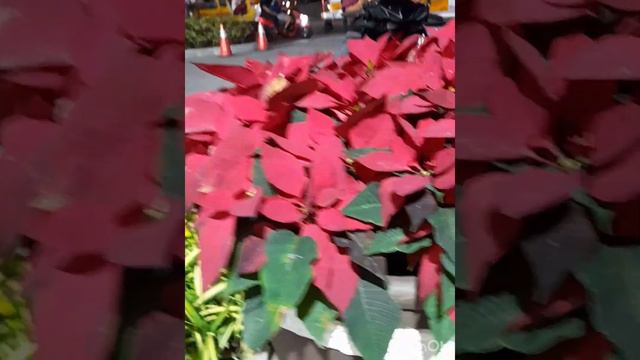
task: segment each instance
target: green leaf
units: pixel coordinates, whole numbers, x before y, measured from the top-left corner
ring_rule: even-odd
[[[280,230],[270,234],[266,241],[265,248],[267,262],[260,271],[259,275],[264,293],[264,300],[267,304],[290,308],[296,307],[303,298],[309,287],[312,278],[311,263],[317,256],[315,242],[311,237],[300,237],[287,230]]]
[[[343,214],[350,217],[366,222],[372,223],[383,227],[381,212],[381,203],[379,197],[379,183],[374,182],[371,183],[349,203],[347,207],[343,209]]]
[[[253,167],[253,182],[256,187],[262,188],[263,194],[265,196],[272,196],[276,193],[266,179],[263,168],[261,164],[261,160],[255,157]]]
[[[456,238],[455,234],[456,230],[455,212],[455,208],[439,208],[437,211],[427,216],[427,219],[433,228],[435,242],[442,247],[447,254],[453,259],[455,259],[455,244]]]
[[[414,242],[403,244],[401,244],[396,247],[397,251],[407,254],[412,254],[418,251],[419,250],[426,248],[432,245],[433,241],[429,238],[425,238]]]
[[[441,304],[440,309],[442,314],[446,314],[449,310],[455,306],[455,286],[454,282],[444,271],[441,275]]]
[[[309,307],[299,312],[299,314],[309,332],[313,337],[316,343],[321,346],[325,341],[325,337],[329,329],[333,326],[338,315],[338,312],[333,309],[323,301],[317,299],[313,299]]]
[[[276,310],[267,307],[260,297],[246,299],[243,314],[243,341],[248,347],[254,351],[258,351],[262,349],[269,339],[276,333],[279,328],[282,317],[282,314]]]
[[[427,189],[433,194],[436,199],[438,203],[442,203],[444,199],[445,194],[437,189],[431,184],[429,184],[428,186],[427,184]]]
[[[184,198],[184,176],[182,172],[184,168],[184,161],[183,136],[182,129],[169,128],[165,130],[164,144],[162,150],[161,182],[164,193],[177,198]]]
[[[456,266],[455,261],[452,260],[446,253],[442,253],[440,257],[440,261],[445,271],[455,278],[456,272]]]
[[[362,148],[358,149],[352,149],[346,150],[345,155],[350,159],[356,159],[360,157],[371,153],[380,152],[388,152],[392,151],[388,148]]]
[[[359,283],[356,295],[349,306],[344,315],[344,320],[351,339],[362,355],[364,360],[383,360],[394,331],[399,326],[400,320],[401,310],[393,301],[385,290],[361,279]]]
[[[302,122],[306,120],[307,113],[302,111],[298,109],[293,109],[295,110],[291,111],[290,118],[290,123],[295,123]]]
[[[556,324],[548,326],[544,328],[527,331],[521,331],[512,333],[504,336],[501,341],[504,347],[521,353],[532,355],[539,354],[546,351],[562,341],[583,337],[586,331],[586,327],[583,321],[578,319],[566,319]]]
[[[243,292],[251,288],[260,284],[258,280],[248,279],[240,276],[236,273],[232,273],[234,274],[229,278],[227,288],[223,291],[223,295],[226,296],[232,295],[239,292]]]
[[[502,294],[495,296],[486,296],[474,302],[458,301],[456,304],[456,325],[457,329],[456,336],[456,352],[463,353],[480,353],[496,351],[502,348],[500,341],[512,321],[522,314],[518,306],[516,298],[510,294]]]
[[[379,231],[375,233],[374,240],[366,250],[365,255],[370,255],[384,253],[389,253],[396,252],[398,246],[402,240],[406,238],[406,237],[402,229],[396,228],[385,231]]]
[[[444,313],[440,311],[437,294],[434,292],[427,297],[424,302],[423,307],[429,325],[429,329],[438,343],[447,343],[455,334],[455,325],[446,312]]]
[[[640,246],[626,247],[613,247],[601,246],[600,250],[592,260],[575,272],[576,276],[588,291],[590,300],[589,307],[592,322],[595,329],[605,335],[616,347],[624,359],[640,359],[640,343],[637,336],[640,331]]]
[[[605,234],[609,235],[613,235],[613,221],[615,216],[614,212],[601,206],[599,203],[583,190],[580,190],[573,194],[573,200],[587,209],[593,218],[597,229]]]

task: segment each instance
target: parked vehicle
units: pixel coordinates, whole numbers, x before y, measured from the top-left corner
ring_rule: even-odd
[[[271,40],[279,36],[286,38],[293,38],[297,37],[308,38],[312,37],[312,31],[308,15],[301,13],[298,9],[297,4],[297,0],[282,0],[281,5],[284,13],[294,18],[286,27],[284,22],[280,22],[277,24],[269,17],[262,16],[262,10],[258,4],[255,8],[258,15],[258,22],[264,27],[267,37]]]
[[[232,16],[247,21],[256,21],[257,17],[256,8],[257,0],[241,0],[234,8],[232,5],[230,0],[207,0],[203,1],[196,1],[191,3],[191,15],[197,17],[215,17]]]
[[[449,19],[455,17],[455,0],[420,0],[419,2],[429,8],[429,26],[441,26]],[[321,17],[324,21],[324,27],[325,31],[332,31],[336,20],[342,21],[344,28],[347,29],[349,24],[349,16],[345,16],[343,4],[342,0],[321,0],[321,4],[322,8]]]
[[[410,0],[381,0],[374,4],[369,4],[363,7],[362,11],[354,15],[353,21],[350,25],[351,32],[358,33],[361,37],[366,36],[375,39],[388,32],[400,33],[406,36],[414,34],[426,34],[425,26],[430,24],[430,14],[428,5],[416,3]]]

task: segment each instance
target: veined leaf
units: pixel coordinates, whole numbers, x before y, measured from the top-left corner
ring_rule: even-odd
[[[525,354],[539,354],[551,348],[562,341],[577,338],[583,336],[586,331],[586,327],[583,321],[578,319],[566,319],[556,324],[548,326],[544,328],[528,331],[519,331],[505,336],[501,341],[504,347]]]
[[[298,109],[295,109],[291,111],[289,123],[296,123],[305,121],[307,116],[307,113],[302,111]]]
[[[400,243],[406,236],[402,230],[403,229],[395,228],[396,229],[385,230],[376,232],[375,235],[374,240],[366,250],[364,255],[370,255],[384,253],[389,253],[397,251],[397,247]]]
[[[591,301],[589,305],[591,317],[595,329],[605,335],[617,348],[624,359],[640,359],[640,343],[637,339],[637,335],[640,330],[640,262],[640,246],[618,248],[602,246],[599,252],[594,259],[576,272],[576,276],[589,292]]]
[[[455,217],[455,208],[441,208],[426,217],[434,229],[434,239],[437,244],[440,245],[451,258],[455,258]]]
[[[401,310],[393,301],[385,290],[361,279],[356,296],[345,313],[344,320],[349,333],[350,337],[360,352],[363,356],[364,360],[383,360],[393,333],[400,323],[400,316]]]
[[[429,328],[438,343],[447,343],[455,334],[455,324],[447,314],[440,311],[440,307],[437,294],[434,292],[429,295],[424,301],[423,308],[428,320]]]
[[[349,203],[347,207],[343,209],[343,214],[350,217],[366,222],[372,223],[383,227],[381,211],[381,203],[379,197],[379,183],[375,182],[370,184]]]
[[[243,315],[243,324],[244,328],[243,335],[243,341],[249,348],[255,351],[259,351],[276,332],[279,328],[281,319],[281,314],[269,310],[260,297],[255,297],[246,300]]]
[[[507,330],[511,322],[522,314],[518,306],[516,298],[508,293],[495,296],[486,296],[474,302],[458,301],[456,305],[456,319],[457,323],[456,344],[456,352],[461,353],[481,353],[499,350],[502,346],[500,340]]]
[[[273,189],[266,179],[263,168],[261,162],[260,158],[255,158],[253,165],[253,182],[256,187],[262,188],[263,194],[266,197],[273,196],[275,193]]]
[[[573,200],[577,203],[585,207],[591,214],[595,222],[597,229],[605,234],[609,235],[613,234],[613,228],[614,212],[603,207],[594,199],[584,191],[580,190],[573,194]]]
[[[328,331],[335,323],[338,313],[337,311],[333,309],[324,302],[318,299],[312,299],[311,304],[304,311],[300,311],[299,314],[310,334],[313,336],[316,343],[321,346],[325,341],[325,337]]]
[[[412,254],[420,250],[428,247],[432,245],[433,243],[431,239],[429,238],[425,238],[420,240],[409,243],[403,244],[401,244],[396,247],[397,251],[407,254]]]
[[[388,153],[392,151],[388,148],[361,148],[357,149],[352,149],[346,150],[345,154],[347,158],[352,159],[356,159],[360,157],[371,153],[380,152],[386,152]]]
[[[267,239],[265,247],[267,262],[260,271],[259,276],[263,287],[265,304],[291,308],[296,307],[303,298],[310,284],[312,277],[311,263],[317,255],[314,239],[307,237],[300,237],[287,230],[274,231]]]

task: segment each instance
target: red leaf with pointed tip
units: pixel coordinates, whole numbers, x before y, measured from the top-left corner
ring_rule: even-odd
[[[36,283],[46,282],[47,286],[38,286],[34,289],[32,309],[34,328],[34,335],[38,340],[35,358],[72,359],[104,359],[110,356],[117,336],[120,298],[122,283],[122,268],[111,264],[107,264],[87,274],[72,274],[41,264],[46,267],[37,270],[40,275],[36,275]],[[72,339],[86,346],[70,346],[68,339]]]
[[[389,113],[398,115],[411,114],[418,114],[426,112],[431,111],[432,107],[432,104],[426,101],[415,95],[412,95],[407,97],[390,99],[387,101],[386,108]]]
[[[144,317],[136,323],[135,333],[133,343],[133,359],[150,358],[160,360],[176,359],[182,357],[185,351],[184,336],[184,331],[182,326],[183,320],[166,314],[166,313],[156,311]]]
[[[223,99],[221,105],[230,110],[238,119],[246,121],[265,122],[267,121],[268,114],[266,110],[263,102],[255,98],[248,96],[238,95],[240,96],[228,96]]]
[[[302,227],[300,235],[310,237],[315,240],[318,251],[318,258],[317,262],[313,264],[314,285],[320,289],[327,298],[338,310],[342,315],[346,311],[356,293],[359,280],[358,276],[353,269],[351,263],[350,256],[341,254],[335,244],[332,243],[329,235],[318,226],[309,224]]]
[[[501,184],[511,175],[504,173],[489,173],[472,178],[465,183],[462,192],[463,196],[457,205],[460,212],[459,218],[463,235],[465,239],[464,255],[466,288],[472,291],[477,291],[481,288],[490,267],[496,262],[513,246],[516,238],[517,226],[503,218],[501,222],[496,221],[497,200],[501,192]]]
[[[316,223],[322,228],[327,231],[335,232],[350,231],[357,231],[370,230],[372,226],[347,217],[341,213],[338,209],[332,208],[328,208],[326,209],[321,209],[316,212]]]
[[[242,242],[239,257],[237,270],[239,274],[249,274],[258,272],[266,262],[267,260],[264,248],[265,246],[265,240],[255,236],[247,236]]]
[[[388,152],[373,152],[359,157],[356,161],[371,170],[379,172],[390,172],[403,171],[409,169],[409,164],[406,159],[403,158],[394,153]]]
[[[202,70],[215,76],[235,84],[240,87],[248,88],[254,86],[256,86],[260,84],[255,72],[241,66],[233,65],[209,64],[204,64],[196,63],[195,66]]]
[[[446,89],[437,89],[427,92],[425,96],[428,101],[435,105],[442,107],[446,109],[455,109],[455,93],[452,92]]]
[[[232,114],[226,111],[220,103],[220,97],[207,94],[200,94],[186,97],[185,102],[185,134],[205,132],[210,133],[217,133],[220,138],[228,136],[231,123],[235,121]]]
[[[636,104],[630,103],[629,104],[616,106],[596,115],[591,123],[589,127],[589,133],[593,134],[594,146],[594,150],[590,158],[594,166],[602,166],[626,155],[629,150],[640,141],[640,128],[638,125],[638,119],[640,119],[640,106]]]
[[[418,124],[417,129],[419,135],[425,138],[455,138],[456,123],[454,119],[442,119],[437,121],[432,119],[421,120]]]
[[[300,100],[295,103],[298,107],[314,109],[321,109],[332,108],[338,105],[336,101],[332,96],[316,91],[304,97]]]
[[[560,204],[571,198],[572,194],[580,187],[580,178],[578,174],[574,173],[553,172],[539,168],[530,168],[511,175],[505,178],[500,184],[500,192],[496,199],[496,204],[499,210],[504,214],[513,218],[520,219],[532,214],[538,213],[552,207]],[[527,192],[522,190],[527,188]]]
[[[259,205],[262,200],[263,192],[261,187],[256,188],[256,193],[251,196],[246,196],[235,200],[230,209],[230,213],[235,216],[242,217],[247,217],[251,218],[256,216],[258,212]]]
[[[283,198],[277,197],[272,197],[264,200],[264,201],[260,209],[260,213],[272,220],[282,223],[294,223],[300,221],[304,216],[295,205]]]
[[[506,26],[533,23],[550,23],[577,18],[586,15],[586,10],[579,8],[574,8],[554,6],[542,0],[521,1],[501,0],[479,0],[474,3],[474,13],[480,18],[496,24]]]
[[[405,63],[401,63],[402,65],[396,64],[392,64],[387,67],[375,72],[373,77],[362,86],[361,90],[374,98],[381,98],[388,95],[395,96],[405,94],[410,91],[417,91],[428,87],[427,73],[422,64]]]
[[[394,51],[392,58],[395,59],[404,56],[406,56],[409,51],[417,44],[420,34],[414,34],[404,38],[397,48]]]
[[[456,180],[455,177],[455,167],[448,168],[448,170],[441,174],[436,176],[433,181],[433,186],[438,189],[443,190],[448,190],[454,188]]]
[[[379,191],[379,195],[381,206],[381,211],[382,223],[386,226],[393,215],[397,213],[404,203],[404,197],[396,193],[396,187],[400,177],[389,177],[381,181]]]
[[[317,144],[321,143],[324,138],[333,138],[336,136],[332,119],[328,116],[320,112],[313,109],[310,109],[307,114],[306,123],[308,124],[309,132],[309,137]]]
[[[600,200],[605,202],[622,203],[635,199],[640,193],[640,171],[638,171],[638,164],[640,164],[640,146],[636,145],[634,149],[630,150],[627,155],[623,157],[617,162],[608,167],[598,171],[587,178],[587,187],[591,195]]]
[[[455,165],[455,148],[444,148],[436,153],[433,159],[432,158],[432,163],[434,163],[434,173],[437,175],[441,174]]]
[[[346,101],[350,102],[356,99],[356,85],[352,78],[347,76],[340,78],[332,71],[325,70],[314,74],[314,77],[328,88],[332,92],[336,94]]]
[[[208,218],[204,219],[200,219],[198,232],[199,236],[199,243],[201,251],[200,256],[200,260],[202,268],[202,274],[203,288],[207,289],[218,280],[223,268],[227,266],[233,247],[235,239],[236,223],[237,219],[233,216],[228,216],[218,219]]]
[[[301,162],[292,155],[279,149],[268,146],[262,147],[262,163],[267,180],[278,189],[288,194],[301,198],[307,183],[304,166]]]
[[[230,133],[229,137],[223,140],[216,146],[215,151],[208,161],[207,165],[202,167],[202,172],[197,176],[200,176],[202,186],[215,190],[225,190],[234,193],[246,190],[250,184],[249,180],[251,161],[250,156],[252,156],[261,140],[261,136],[259,131],[243,127],[238,125]]]
[[[348,137],[351,147],[356,149],[361,148],[389,148],[390,146],[391,140],[395,132],[395,126],[390,115],[382,113],[378,115],[363,119],[350,130]]]
[[[344,164],[341,157],[344,149],[342,142],[337,138],[326,138],[326,140],[319,144],[316,148],[310,167],[310,171],[309,194],[314,204],[321,207],[325,207],[333,205],[340,197],[346,189],[348,175]]]
[[[351,55],[366,65],[370,64],[376,65],[380,57],[384,44],[380,44],[366,36],[361,39],[347,39],[347,45],[348,49]]]
[[[430,182],[430,178],[429,177],[414,175],[404,175],[406,176],[397,177],[397,180],[394,182],[393,191],[397,194],[401,196],[407,196],[414,193],[424,189]]]
[[[441,268],[440,263],[440,256],[443,252],[440,247],[434,245],[425,250],[421,257],[419,270],[418,271],[418,297],[420,301],[424,301],[427,297],[439,288]]]
[[[529,71],[534,77],[540,89],[542,89],[549,98],[556,101],[563,95],[566,90],[566,85],[556,72],[554,67],[540,54],[536,48],[524,39],[513,32],[509,30],[503,29],[502,33],[503,37],[525,69]]]
[[[413,146],[417,148],[421,146],[423,142],[423,138],[419,135],[417,129],[412,126],[408,121],[400,117],[396,117],[395,119],[404,131],[408,138],[411,142]]]
[[[120,227],[118,235],[109,244],[105,252],[105,257],[113,263],[128,267],[143,268],[154,268],[171,267],[173,245],[176,240],[182,238],[184,234],[183,229],[184,210],[180,201],[172,200],[167,200],[170,207],[164,218],[157,220],[149,220],[129,226]]]
[[[304,138],[284,138],[274,134],[269,135],[280,147],[293,155],[297,156],[304,159],[309,159],[313,156],[313,152],[307,145]]]
[[[564,63],[564,67],[559,70],[564,77],[570,80],[640,80],[640,38],[628,35],[608,35],[600,38],[596,41],[588,46],[581,47],[574,55],[572,61],[568,61]]]

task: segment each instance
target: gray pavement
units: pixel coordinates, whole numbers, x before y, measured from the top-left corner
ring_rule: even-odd
[[[278,39],[270,43],[267,51],[260,52],[255,50],[255,43],[241,44],[232,45],[233,56],[225,58],[218,57],[218,48],[190,49],[185,52],[185,93],[188,95],[196,92],[209,91],[231,86],[232,84],[208,74],[195,67],[192,63],[221,64],[229,64],[242,65],[247,58],[263,61],[274,61],[281,52],[291,55],[300,55],[326,51],[337,52],[343,47],[345,34],[340,24],[336,24],[335,29],[332,33],[326,34],[323,31],[322,21],[320,17],[320,2],[315,1],[299,5],[301,11],[309,15],[314,33],[310,39]]]
[[[244,44],[232,47],[233,56],[225,58],[217,57],[218,49],[212,48],[193,50],[187,51],[185,60],[185,92],[187,95],[197,92],[216,90],[225,87],[231,86],[231,84],[204,72],[193,65],[193,63],[222,64],[229,64],[242,65],[247,58],[250,58],[261,61],[274,61],[280,53],[285,53],[291,55],[299,55],[329,51],[334,52],[339,51],[343,45],[345,37],[343,33],[337,33],[329,35],[314,36],[310,39],[304,39],[276,42],[270,44],[270,48],[266,51],[262,52],[255,51],[255,44]]]

